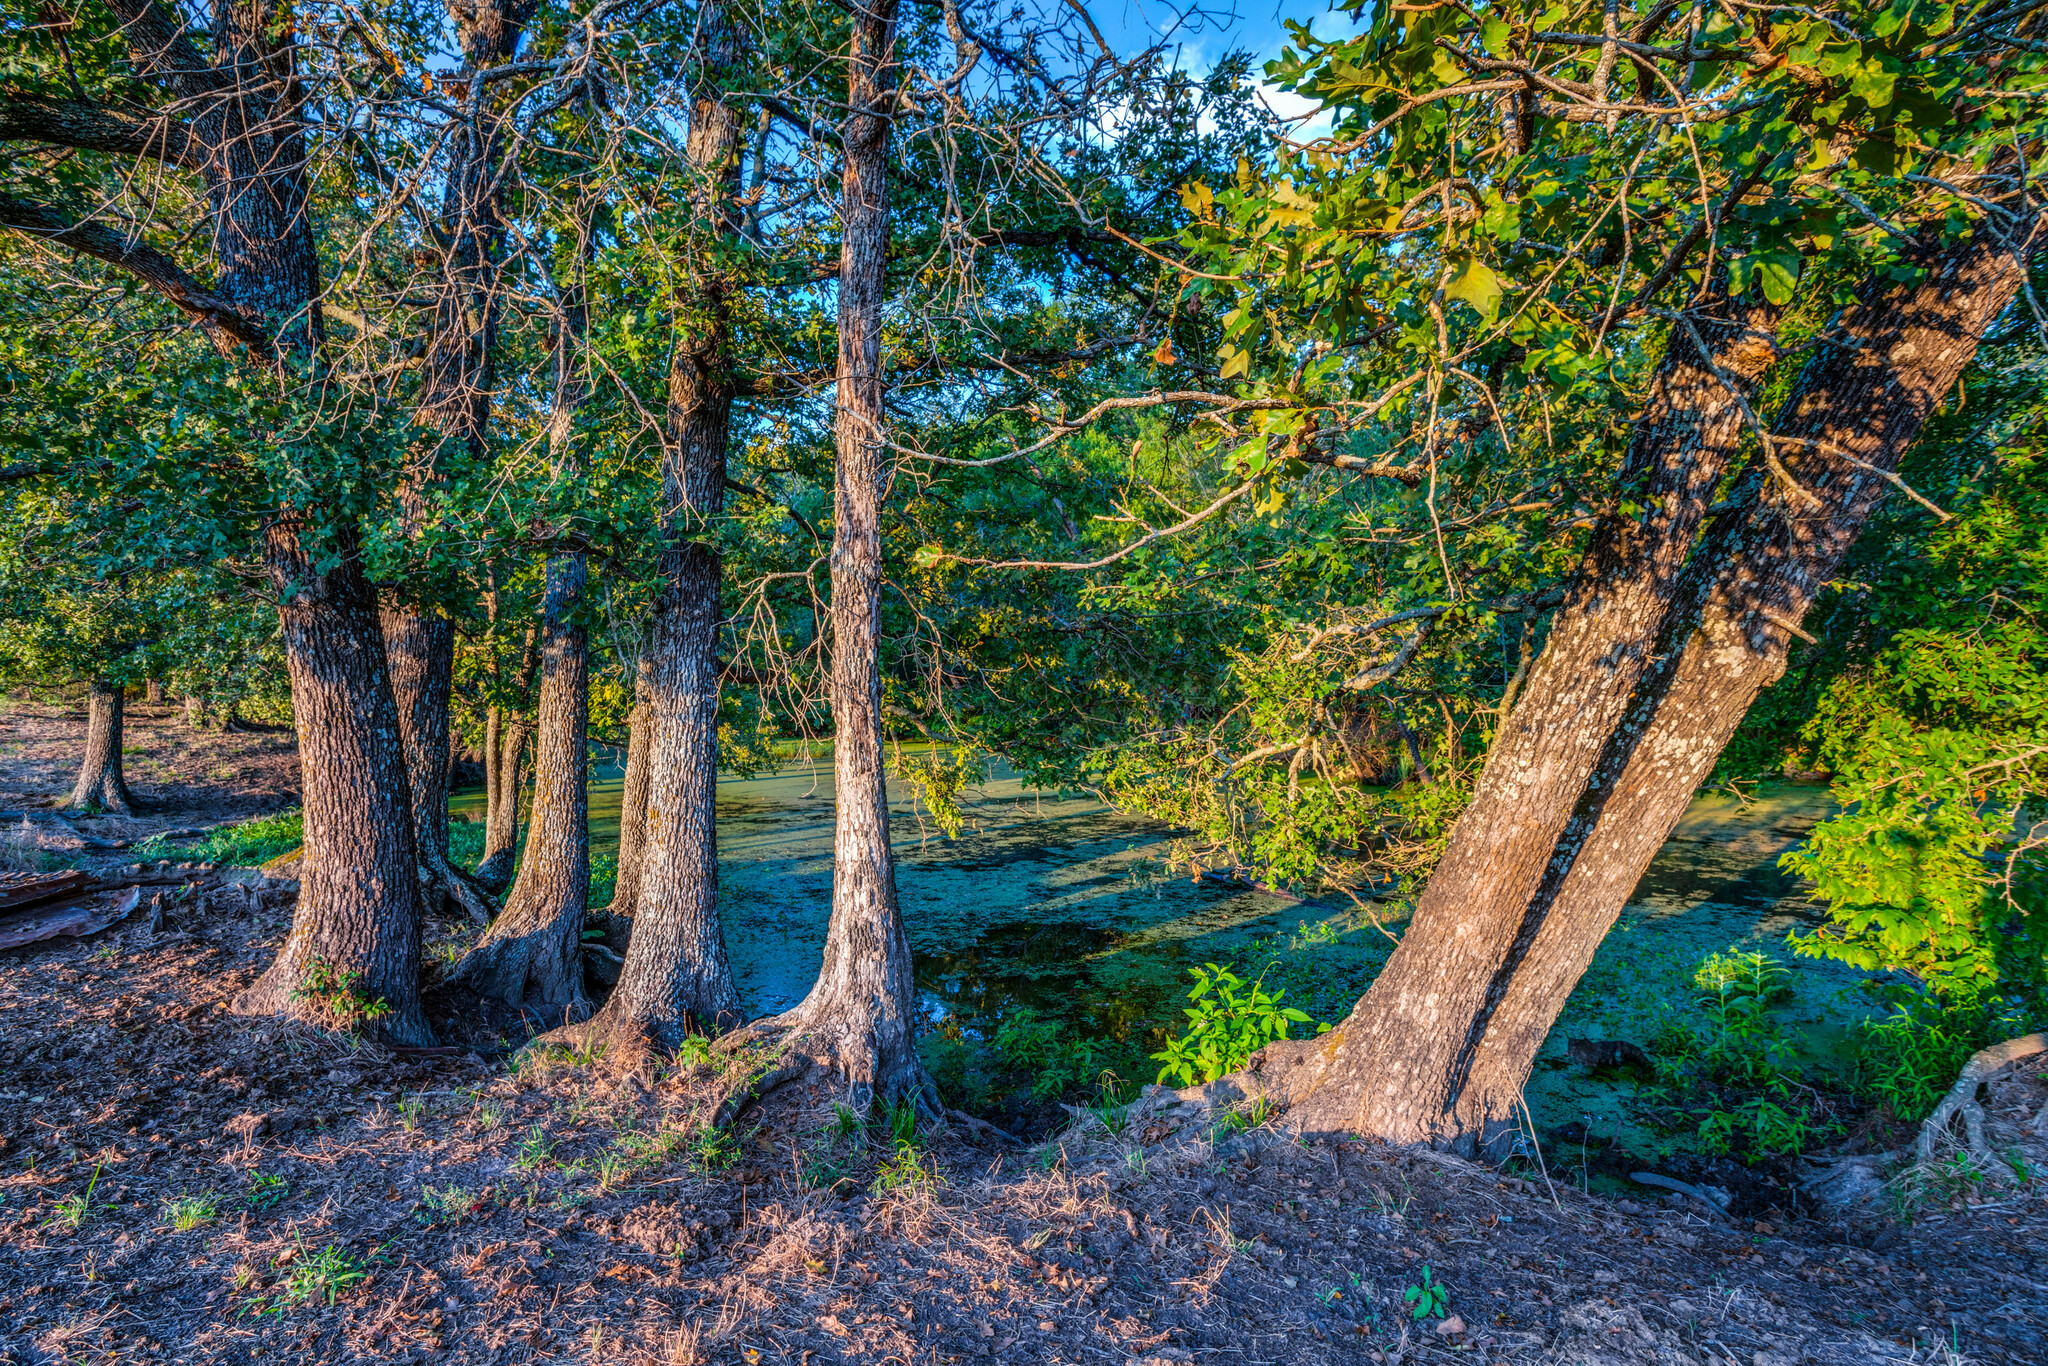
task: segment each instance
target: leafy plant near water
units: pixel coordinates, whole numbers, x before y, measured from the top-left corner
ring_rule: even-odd
[[[1309,1016],[1301,1010],[1280,1005],[1286,991],[1267,992],[1262,977],[1248,984],[1225,965],[1211,964],[1188,970],[1197,979],[1187,998],[1194,1004],[1183,1010],[1189,1025],[1179,1037],[1169,1040],[1164,1050],[1151,1056],[1162,1064],[1157,1080],[1163,1084],[1171,1077],[1180,1087],[1213,1081],[1240,1068],[1256,1051],[1277,1039],[1287,1038],[1292,1025],[1309,1023]]]
[[[1805,1082],[1802,1070],[1771,1008],[1791,996],[1788,970],[1770,954],[1711,953],[1693,973],[1693,985],[1704,995],[1705,1027],[1671,1023],[1653,1040],[1652,1051],[1659,1057],[1660,1093],[1669,1105],[1667,1125],[1691,1127],[1702,1151],[1755,1158],[1801,1153],[1840,1128],[1824,1098]]]

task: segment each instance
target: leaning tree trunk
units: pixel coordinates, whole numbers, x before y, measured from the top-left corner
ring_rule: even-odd
[[[619,843],[614,894],[604,913],[615,920],[630,920],[636,913],[644,873],[647,806],[654,715],[651,699],[651,660],[644,652],[636,668],[635,704],[630,715],[627,753],[622,786]]]
[[[2026,272],[2011,252],[1981,238],[1930,255],[1926,280],[1887,289],[1879,282],[1829,330],[1842,344],[1818,349],[1803,370],[1772,433],[1784,469],[1806,493],[1794,491],[1759,462],[1741,481],[1737,510],[1717,520],[1688,567],[1686,584],[1657,661],[1638,686],[1627,717],[1611,737],[1538,892],[1492,1021],[1471,1062],[1472,1087],[1510,1097],[1520,1091],[1543,1040],[1605,935],[1758,695],[1782,675],[1791,638],[1820,588],[1828,582],[1889,487],[1886,479],[1973,357],[1981,339],[2017,293]]]
[[[80,772],[66,803],[69,807],[127,816],[132,814],[132,798],[123,776],[122,759],[124,700],[122,685],[95,678],[90,684],[85,754]]]
[[[523,776],[523,758],[534,727],[526,717],[505,718],[495,711],[487,735],[485,762],[487,773],[486,833],[484,854],[476,873],[477,882],[494,891],[508,887],[513,879],[518,852],[519,809]]]
[[[896,895],[883,753],[879,635],[882,592],[881,507],[892,464],[886,453],[880,330],[887,236],[887,165],[896,0],[870,0],[855,10],[849,84],[849,116],[843,133],[842,252],[839,292],[834,538],[831,560],[831,696],[834,726],[835,830],[832,909],[819,979],[807,999],[776,1024],[787,1025],[790,1051],[846,1078],[855,1108],[902,1100],[935,1114],[941,1107],[916,1050],[913,962]]]
[[[1597,527],[1519,703],[1503,727],[1445,855],[1424,891],[1402,943],[1349,1019],[1316,1043],[1314,1068],[1286,1084],[1296,1121],[1312,1129],[1349,1131],[1471,1152],[1513,1121],[1519,1091],[1473,1084],[1472,1063],[1540,917],[1535,900],[1588,781],[1650,660],[1699,527],[1745,432],[1747,401],[1774,360],[1775,309],[1723,301],[1717,309],[1692,311],[1675,325],[1617,483],[1637,491],[1635,515],[1610,515]]]
[[[719,694],[716,655],[720,619],[721,555],[702,538],[723,506],[732,389],[727,279],[715,248],[733,241],[739,119],[723,98],[726,79],[738,59],[739,34],[725,5],[701,6],[702,72],[692,96],[687,156],[696,180],[691,258],[678,271],[689,283],[676,315],[688,322],[671,358],[663,460],[663,585],[645,658],[650,731],[644,821],[631,934],[618,982],[585,1037],[609,1043],[615,1066],[640,1068],[650,1055],[675,1049],[690,1032],[707,1033],[739,1024],[739,1007],[718,913],[715,819]]]
[[[291,1014],[328,1026],[357,1026],[399,1045],[432,1045],[434,1040],[419,1000],[420,903],[408,772],[389,681],[374,594],[349,544],[339,565],[319,574],[291,529],[274,525],[265,535],[266,566],[280,599],[284,650],[289,665],[304,796],[304,841],[298,905],[290,935],[270,968],[233,1002],[237,1014]]]
[[[585,629],[577,617],[588,574],[583,554],[572,551],[551,556],[546,564],[541,633],[541,674],[533,819],[519,875],[504,909],[480,941],[457,964],[450,979],[515,1005],[531,1003],[550,1021],[568,1024],[587,1019],[591,1008],[584,991],[581,945],[589,885],[588,789],[588,655]],[[574,428],[576,414],[589,388],[583,372],[587,313],[580,265],[590,237],[583,231],[571,280],[563,285],[556,328],[555,385],[549,442],[558,478],[581,473]]]
[[[447,616],[402,607],[385,609],[380,619],[407,767],[424,914],[437,913],[445,899],[461,907],[471,918],[481,922],[490,919],[491,908],[474,886],[450,864],[448,834],[448,752],[450,747],[454,624]]]

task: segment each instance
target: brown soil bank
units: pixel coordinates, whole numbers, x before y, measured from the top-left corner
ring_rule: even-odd
[[[1333,1362],[1410,1360],[1752,1363],[1954,1360],[2048,1360],[2048,1211],[2038,1187],[1962,1197],[1913,1221],[1730,1227],[1681,1211],[1547,1189],[1466,1164],[1354,1143],[1298,1147],[1270,1129],[1212,1139],[1166,1120],[1110,1135],[1095,1123],[1029,1155],[942,1137],[907,1151],[837,1119],[827,1098],[782,1092],[732,1136],[706,1136],[702,1122],[719,1084],[703,1064],[644,1087],[602,1084],[568,1058],[507,1064],[479,1053],[396,1055],[225,1013],[225,1004],[267,961],[285,920],[261,898],[225,898],[84,942],[54,940],[0,958],[0,1362],[778,1362]],[[1404,1296],[1427,1268],[1452,1317],[1415,1320]],[[1994,1099],[1993,1117],[2048,1092],[2032,1076]]]

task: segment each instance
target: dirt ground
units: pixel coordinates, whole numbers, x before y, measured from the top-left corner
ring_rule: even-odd
[[[839,1113],[828,1095],[786,1087],[724,1135],[702,1123],[724,1082],[708,1063],[682,1064],[650,1086],[601,1079],[567,1055],[508,1054],[469,1002],[436,992],[429,1005],[447,1050],[404,1054],[226,1011],[275,950],[290,920],[291,887],[246,879],[173,902],[153,930],[138,917],[86,940],[56,939],[0,956],[0,1363],[173,1362],[711,1363],[950,1362],[1253,1366],[1350,1362],[1833,1363],[2048,1361],[2048,1185],[1923,1184],[1840,1220],[1725,1222],[1696,1202],[1593,1196],[1443,1158],[1354,1142],[1299,1145],[1273,1124],[1253,1129],[1161,1108],[1112,1132],[1089,1113],[1061,1139],[1025,1151],[953,1129],[904,1145]],[[136,783],[189,821],[284,800],[291,780],[271,737],[205,737],[250,748],[234,760],[166,726],[134,733],[166,776]],[[7,713],[0,802],[61,787],[59,718]],[[2048,1099],[2039,1070],[1994,1087],[1987,1107],[1993,1141],[2043,1151],[2028,1129]],[[186,752],[212,795],[178,783]],[[270,777],[211,778],[232,763]]]
[[[151,708],[131,700],[124,709],[124,776],[139,805],[135,817],[74,817],[70,823],[78,832],[111,842],[140,840],[155,831],[252,818],[298,805],[299,776],[295,737],[288,732],[196,730],[186,726],[182,707]],[[78,775],[85,724],[84,707],[33,704],[0,700],[0,811],[40,808],[65,799]],[[60,828],[43,824],[38,835],[44,847],[94,871],[130,861],[118,852],[86,848]]]

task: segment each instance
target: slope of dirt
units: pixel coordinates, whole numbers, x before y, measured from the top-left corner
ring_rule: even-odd
[[[566,1055],[507,1057],[469,1001],[437,993],[429,1001],[442,1037],[476,1039],[477,1049],[401,1054],[225,1010],[274,952],[290,918],[284,888],[247,884],[172,904],[156,929],[131,921],[85,941],[55,939],[0,957],[0,1363],[543,1362],[664,1363],[1041,1363],[1051,1366],[1393,1362],[1741,1364],[2048,1361],[2048,1186],[1940,1188],[1903,1224],[1879,1208],[1854,1221],[1727,1225],[1683,1205],[1601,1199],[1449,1160],[1358,1143],[1296,1145],[1281,1132],[1159,1112],[1112,1131],[1089,1115],[1059,1140],[1024,1153],[942,1132],[904,1149],[836,1112],[830,1096],[786,1088],[724,1136],[702,1124],[728,1080],[701,1062],[644,1084],[604,1081]],[[1995,1135],[2041,1111],[2048,1089],[2037,1071],[1994,1088],[1987,1108]],[[221,809],[144,782],[189,822]],[[1412,1312],[1426,1285],[1448,1297],[1420,1319]],[[243,788],[220,801],[277,800]]]

